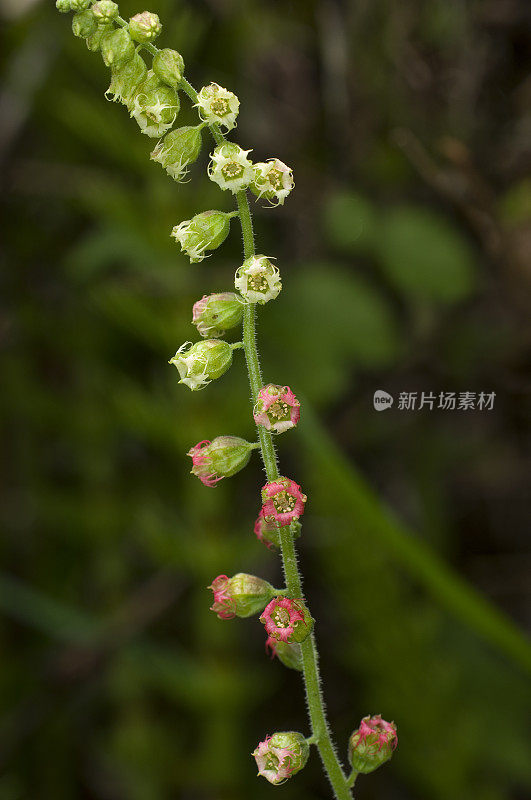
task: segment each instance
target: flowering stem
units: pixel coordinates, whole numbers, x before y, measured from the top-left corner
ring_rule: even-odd
[[[324,704],[320,689],[317,649],[313,635],[301,644],[305,688],[312,730],[312,738],[316,744],[337,800],[350,800],[352,796],[341,767],[333,747],[327,723]],[[255,325],[256,311],[255,304],[248,304],[244,307],[243,328],[243,339],[251,389],[253,407],[256,402],[257,396],[263,384],[257,351]],[[289,526],[280,528],[281,552],[288,596],[302,598],[302,584],[297,562],[293,535]],[[237,194],[237,199],[243,238],[245,259],[252,257],[255,253],[252,221],[246,192],[242,191]],[[262,426],[258,426],[263,461],[268,481],[272,482],[279,477],[276,455],[271,434]]]

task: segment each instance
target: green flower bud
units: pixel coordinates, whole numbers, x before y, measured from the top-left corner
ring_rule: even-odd
[[[122,64],[132,59],[135,53],[135,46],[127,30],[120,28],[104,35],[101,41],[101,50],[104,63],[109,67]]]
[[[201,125],[182,127],[174,130],[167,134],[165,138],[159,142],[151,154],[151,159],[160,163],[174,180],[181,182],[188,172],[187,166],[196,161],[201,150],[202,142]]]
[[[221,245],[227,237],[230,229],[230,219],[238,214],[234,212],[230,213],[212,210],[203,212],[195,216],[190,220],[186,220],[173,228],[171,236],[180,243],[182,252],[186,252],[192,264],[202,261],[205,257],[205,251],[215,249]]]
[[[302,653],[300,644],[280,641],[276,640],[272,637],[268,637],[266,644],[266,650],[270,650],[272,659],[275,655],[286,667],[300,671],[303,671],[303,664]]]
[[[305,738],[301,733],[292,731],[288,732],[277,732],[260,743],[253,753],[258,769],[258,773],[274,785],[280,785],[302,769],[305,765],[309,756],[309,746]]]
[[[170,49],[162,49],[157,52],[153,59],[152,66],[153,71],[160,79],[160,80],[174,89],[178,89],[181,81],[184,70],[184,61],[181,55],[177,51]]]
[[[67,13],[72,10],[71,7],[70,0],[56,0],[56,9],[61,13]]]
[[[117,4],[111,0],[100,0],[94,4],[91,9],[93,16],[98,24],[107,24],[113,21],[118,15],[119,9]]]
[[[147,74],[147,67],[144,60],[139,53],[135,52],[133,58],[129,61],[115,67],[112,71],[112,77],[110,86],[105,95],[107,99],[111,99],[115,102],[120,102],[127,105],[131,101]]]
[[[97,25],[90,10],[86,10],[84,11],[75,13],[72,19],[72,31],[74,35],[79,38],[86,38],[93,34],[97,30]]]
[[[134,15],[129,21],[129,31],[132,37],[136,42],[141,43],[150,42],[157,38],[161,31],[162,27],[158,15],[147,11]]]
[[[214,611],[220,619],[230,619],[235,616],[245,618],[260,612],[274,593],[274,588],[267,582],[253,575],[239,573],[230,578],[225,575],[219,575],[209,587],[214,592],[214,602],[210,610]]]
[[[221,479],[232,476],[245,467],[249,461],[252,450],[259,448],[257,443],[252,444],[243,439],[233,436],[221,436],[215,438],[212,442],[205,440],[192,447],[188,454],[192,459],[193,464],[191,473],[199,477],[203,484],[210,487],[215,486]],[[259,610],[263,610],[267,602],[273,596],[273,592],[264,603]]]
[[[91,6],[93,0],[70,0],[70,6],[71,10],[75,12],[79,11],[83,11],[87,9]]]
[[[397,744],[397,732],[395,722],[387,722],[379,715],[372,717],[368,716],[363,719],[359,728],[350,735],[348,751],[350,764],[357,772],[366,774],[373,771],[390,759]]]
[[[228,370],[232,363],[234,345],[230,345],[224,341],[212,339],[192,344],[188,342],[181,346],[175,355],[169,362],[177,368],[181,379],[178,383],[184,383],[193,391],[201,390],[213,380],[220,377]]]
[[[192,322],[196,327],[201,336],[215,338],[223,337],[226,329],[233,328],[241,323],[243,315],[243,300],[234,293],[227,292],[203,297],[193,305],[193,317]]]
[[[130,116],[135,118],[140,128],[141,132],[153,138],[158,138],[168,131],[174,123],[180,108],[180,103],[177,91],[162,83],[151,69],[147,74],[146,80],[138,87],[138,91],[128,105]]]
[[[95,32],[89,36],[86,40],[87,47],[90,51],[95,52],[99,51],[101,48],[102,41],[106,34],[110,32],[112,29],[111,25],[100,24],[102,25],[97,25]]]

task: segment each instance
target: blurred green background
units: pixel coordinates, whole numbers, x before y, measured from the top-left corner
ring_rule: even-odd
[[[274,155],[294,167],[297,189],[278,212],[254,206],[259,250],[278,258],[285,291],[260,312],[259,341],[265,380],[291,385],[304,402],[301,426],[279,440],[283,472],[299,480],[309,497],[300,551],[307,592],[314,612],[330,718],[342,757],[349,734],[364,714],[380,713],[398,723],[400,746],[391,764],[359,782],[359,800],[523,800],[531,792],[529,721],[531,654],[523,630],[530,622],[529,502],[526,493],[526,460],[531,219],[530,140],[530,8],[526,0],[344,0],[188,0],[152,0],[165,25],[160,44],[180,49],[196,87],[213,80],[237,92],[242,104],[236,138],[258,161]],[[56,13],[52,0],[0,0],[3,21],[0,155],[4,220],[0,314],[2,449],[0,800],[221,800],[330,798],[316,754],[302,773],[278,790],[257,777],[251,750],[273,730],[307,729],[300,676],[265,658],[263,629],[253,620],[221,622],[210,613],[207,586],[218,573],[255,572],[280,584],[279,558],[260,546],[252,532],[263,476],[257,459],[241,474],[210,491],[188,474],[190,445],[223,433],[254,436],[243,360],[202,393],[189,393],[166,362],[184,340],[195,339],[190,307],[202,294],[229,289],[242,252],[236,225],[227,243],[204,263],[192,266],[169,237],[172,226],[207,208],[231,209],[231,200],[205,177],[206,149],[186,185],[176,185],[148,157],[152,145],[120,106],[104,101],[108,69],[70,33],[70,17]],[[496,391],[493,411],[399,411],[396,400],[400,391]],[[377,414],[371,402],[377,388],[395,395],[394,409]],[[145,9],[123,0],[123,17]],[[194,119],[185,100],[180,124]]]

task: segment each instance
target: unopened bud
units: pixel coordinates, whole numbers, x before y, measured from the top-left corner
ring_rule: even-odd
[[[273,520],[266,520],[262,507],[255,522],[254,529],[255,534],[258,540],[264,543],[268,549],[280,548],[280,543],[279,524]],[[294,539],[301,535],[301,524],[295,521],[290,523],[290,532]]]
[[[151,154],[151,159],[160,163],[174,180],[181,182],[188,172],[187,167],[196,161],[201,150],[202,142],[201,125],[183,127],[170,131],[157,145]]]
[[[275,433],[281,433],[297,425],[300,418],[300,404],[294,394],[288,386],[280,386],[272,384],[268,384],[259,391],[253,413],[254,419],[256,423]]]
[[[180,103],[177,91],[162,83],[151,69],[145,80],[128,106],[130,112],[130,116],[135,118],[142,132],[152,138],[160,137],[170,129],[174,123],[180,108]]]
[[[240,103],[236,95],[215,83],[211,83],[210,85],[202,88],[198,94],[197,102],[196,106],[199,110],[199,115],[208,125],[217,124],[223,127],[228,131],[235,127]]]
[[[303,671],[303,662],[300,644],[280,641],[269,636],[266,641],[266,651],[271,651],[271,658],[276,656],[286,667],[300,671]]]
[[[392,722],[386,722],[380,715],[364,717],[359,728],[350,735],[348,751],[349,760],[354,770],[360,773],[370,773],[390,759],[398,743],[396,725]]]
[[[169,363],[174,365],[177,369],[181,379],[178,383],[183,383],[194,391],[201,390],[213,380],[220,377],[228,370],[232,363],[233,346],[222,340],[210,339],[192,344],[188,342],[182,345]]]
[[[162,25],[157,14],[146,11],[134,15],[129,21],[129,29],[131,36],[136,42],[141,43],[151,42],[158,37],[162,29]]]
[[[205,250],[214,250],[224,242],[228,235],[230,228],[230,220],[237,212],[228,213],[215,210],[209,210],[201,213],[188,220],[182,222],[173,228],[171,235],[181,246],[181,250],[189,256],[191,263],[196,263],[205,259]]]
[[[72,11],[76,12],[83,11],[89,8],[92,4],[92,0],[70,0],[70,7]]]
[[[250,303],[257,303],[264,304],[270,300],[275,299],[282,289],[282,285],[278,268],[264,255],[257,255],[249,258],[237,269],[235,277],[235,286]]]
[[[181,55],[177,51],[170,49],[162,49],[157,52],[153,59],[152,68],[154,72],[162,82],[174,89],[178,89],[180,85],[184,70],[184,61]]]
[[[135,53],[135,46],[127,30],[123,28],[120,28],[107,33],[102,37],[101,44],[101,51],[104,63],[109,67],[117,66],[126,62],[132,59]]]
[[[111,0],[100,0],[92,5],[91,11],[95,19],[98,24],[107,24],[112,22],[118,15],[119,9],[117,4]]]
[[[246,157],[250,150],[245,151],[234,143],[226,142],[215,149],[211,156],[211,161],[208,168],[208,174],[210,179],[218,184],[222,190],[229,190],[235,194],[249,186],[253,178],[252,162]]]
[[[90,10],[87,10],[75,13],[72,19],[72,31],[74,35],[79,38],[86,38],[92,35],[97,30],[97,24]]]
[[[264,198],[269,201],[271,205],[283,205],[284,201],[294,187],[293,172],[288,166],[278,159],[274,158],[264,162],[259,162],[254,165],[254,179],[250,187],[252,192],[259,198]]]
[[[280,785],[302,769],[305,765],[309,756],[309,746],[305,738],[301,733],[290,731],[288,732],[277,732],[260,743],[253,753],[258,769],[258,775],[264,776],[272,785]]]
[[[274,588],[266,581],[253,575],[239,573],[230,578],[224,575],[218,576],[209,587],[214,592],[214,602],[210,610],[214,611],[220,619],[229,619],[235,617],[246,618],[259,613],[263,609],[274,593]]]
[[[70,0],[56,0],[56,9],[61,13],[67,13],[71,11],[72,10],[70,2]]]
[[[223,336],[226,330],[237,326],[241,323],[243,315],[243,301],[234,293],[227,292],[218,294],[206,295],[194,304],[192,322],[202,337],[218,338]]]
[[[197,476],[203,484],[209,487],[213,487],[222,479],[232,476],[244,468],[249,461],[252,451],[259,446],[235,436],[218,436],[211,442],[206,440],[198,443],[187,453],[192,459],[192,468],[191,473]]]
[[[137,91],[139,86],[143,81],[147,73],[147,67],[145,62],[140,53],[136,52],[130,61],[117,65],[112,71],[111,83],[105,95],[108,99],[110,98],[115,102],[119,102],[127,105],[131,100]]]
[[[301,643],[309,636],[312,630],[314,621],[304,603],[301,599],[295,599],[284,597],[275,597],[266,607],[260,618],[269,636],[276,640],[292,643],[292,642]]]

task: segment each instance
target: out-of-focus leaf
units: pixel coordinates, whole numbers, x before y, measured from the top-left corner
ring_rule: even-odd
[[[332,195],[327,199],[324,209],[324,217],[325,231],[331,243],[342,250],[355,253],[364,252],[372,247],[377,230],[377,213],[372,203],[366,197],[354,192],[341,192]]]
[[[445,303],[454,303],[466,298],[475,287],[475,262],[472,248],[462,234],[442,217],[430,211],[413,207],[403,207],[387,211],[381,221],[376,242],[376,251],[383,271],[393,285],[410,301],[431,301]]]

